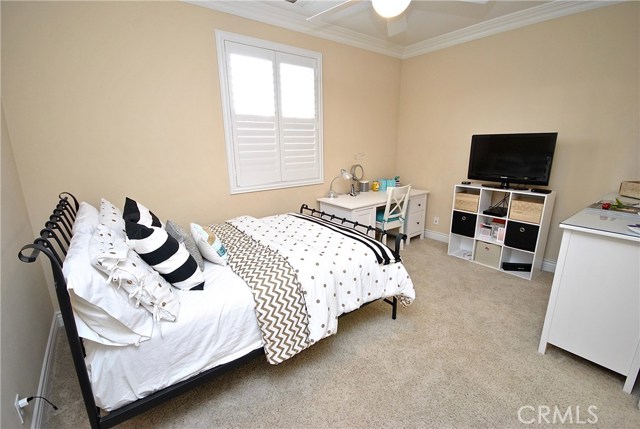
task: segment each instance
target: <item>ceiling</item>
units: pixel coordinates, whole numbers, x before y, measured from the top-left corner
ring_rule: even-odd
[[[273,25],[362,48],[398,58],[407,58],[535,23],[616,3],[609,0],[550,1],[506,0],[452,0],[446,1],[412,0],[406,11],[398,17],[387,20],[376,14],[369,0],[353,0],[331,12],[310,20],[306,19],[345,1],[343,0],[184,0],[189,3]]]

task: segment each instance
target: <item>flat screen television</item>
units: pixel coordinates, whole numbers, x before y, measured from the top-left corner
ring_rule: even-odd
[[[490,134],[474,135],[472,137],[468,173],[468,179],[500,183],[500,188],[509,188],[511,184],[533,185],[548,186],[558,132],[549,133]]]

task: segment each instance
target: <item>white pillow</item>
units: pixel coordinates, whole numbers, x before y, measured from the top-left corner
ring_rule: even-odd
[[[110,229],[100,224],[91,237],[89,249],[91,263],[98,269],[107,274],[112,286],[116,288],[120,287],[128,293],[129,298],[133,300],[136,307],[141,305],[150,312],[157,321],[164,320],[175,321],[179,313],[180,303],[178,294],[174,294],[171,285],[165,280],[138,255],[134,250],[129,248],[125,241],[113,235]]]
[[[107,345],[125,346],[142,342],[151,338],[153,327],[153,319],[149,312],[141,308],[136,308],[124,290],[110,287],[105,276],[91,265],[89,254],[90,233],[76,233],[72,239],[64,263],[63,268],[78,330],[79,336]]]
[[[124,239],[126,238],[125,225],[122,212],[121,210],[106,199],[102,198],[99,214],[99,223],[108,227],[114,231],[118,237]]]
[[[99,221],[99,213],[97,209],[88,203],[84,202],[80,203],[78,211],[72,229],[72,234],[81,233],[83,232],[88,233],[93,233],[97,226]]]
[[[126,222],[126,230],[129,244],[142,258],[146,262],[162,275],[167,281],[177,288],[185,290],[202,290],[204,286],[204,274],[199,269],[195,260],[186,249],[184,245],[168,234],[166,230],[158,227],[150,227],[132,222]]]
[[[228,258],[228,254],[221,240],[211,231],[206,230],[196,223],[191,223],[190,226],[191,233],[202,256],[208,260],[219,265],[227,265]]]

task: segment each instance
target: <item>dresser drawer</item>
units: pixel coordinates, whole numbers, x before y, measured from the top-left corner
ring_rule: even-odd
[[[425,225],[424,226],[426,210],[427,195],[420,195],[410,198],[407,210],[405,233],[410,237],[420,234],[421,235],[424,233]]]
[[[408,216],[405,230],[405,234],[410,237],[419,234],[423,234],[424,230],[424,215],[420,216],[416,213],[412,213]]]
[[[408,213],[425,213],[426,211],[427,195],[421,195],[410,198],[409,202]]]

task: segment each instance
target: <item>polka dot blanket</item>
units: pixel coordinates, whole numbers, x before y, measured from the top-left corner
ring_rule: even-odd
[[[406,307],[415,300],[415,291],[410,276],[396,255],[384,245],[359,232],[346,228],[335,228],[336,224],[321,221],[316,217],[290,213],[258,219],[248,216],[237,217],[228,221],[234,227],[283,256],[293,268],[298,278],[306,304],[309,323],[309,339],[312,344],[337,332],[339,315],[356,309],[368,302],[394,296]]]

